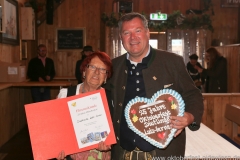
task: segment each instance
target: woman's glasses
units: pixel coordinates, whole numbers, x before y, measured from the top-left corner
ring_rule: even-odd
[[[89,65],[88,63],[87,68],[88,68],[93,71],[97,71],[95,70],[98,69],[100,73],[105,74],[109,72],[107,70],[103,68],[99,68],[93,65]]]

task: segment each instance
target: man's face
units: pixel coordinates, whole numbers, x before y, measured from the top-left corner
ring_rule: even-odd
[[[145,28],[142,22],[139,18],[138,18],[131,19],[133,20],[123,22],[122,27],[121,34],[120,32],[120,37],[122,41],[122,43],[125,49],[129,54],[130,61],[131,60],[132,60],[136,62],[141,62],[142,60],[146,55],[149,48],[149,41],[150,35],[149,30]]]
[[[43,58],[46,57],[47,51],[46,47],[40,47],[38,50],[38,55]]]
[[[193,59],[190,59],[190,63],[194,66],[197,64],[197,60]]]
[[[94,52],[90,51],[84,51],[84,53],[87,57],[88,56]]]

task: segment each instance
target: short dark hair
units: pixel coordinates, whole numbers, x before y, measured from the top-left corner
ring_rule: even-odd
[[[131,13],[124,14],[120,19],[118,23],[119,31],[123,30],[122,29],[122,26],[123,22],[133,20],[131,19],[137,18],[141,19],[142,22],[145,28],[148,29],[148,21],[145,16],[139,13],[135,12],[131,12]]]
[[[88,45],[86,46],[84,46],[82,52],[86,51],[90,51],[93,52],[93,50],[92,46]]]
[[[106,65],[108,73],[107,76],[107,78],[110,78],[112,75],[112,63],[110,58],[108,54],[104,52],[94,51],[96,52],[94,52],[90,55],[85,58],[80,67],[80,70],[81,74],[82,74],[86,67],[91,61],[94,57],[97,57]]]
[[[46,45],[43,44],[39,44],[38,46],[38,50],[43,47],[47,48]]]
[[[195,54],[193,54],[189,56],[189,58],[194,60],[198,60],[198,56]]]

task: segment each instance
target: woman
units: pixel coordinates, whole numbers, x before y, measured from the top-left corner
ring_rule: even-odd
[[[107,79],[111,77],[112,73],[112,63],[110,58],[106,53],[102,52],[93,52],[92,54],[85,58],[80,67],[80,72],[82,73],[82,77],[83,83],[79,84],[76,86],[75,95],[97,90],[100,89],[102,84],[105,83]],[[70,155],[70,157],[74,160],[86,160],[91,157],[92,159],[97,160],[98,160],[97,157],[102,157],[101,160],[110,160],[111,157],[110,152],[111,147],[107,145],[103,142],[100,142],[97,149],[82,152]],[[69,97],[68,91],[70,91],[70,88],[66,89],[67,88],[64,88],[60,90],[58,97],[59,98],[63,98],[67,97],[67,94]],[[62,151],[59,155],[57,159],[62,160],[66,159],[64,151]],[[110,107],[110,111],[111,111],[111,107]]]
[[[207,63],[207,69],[204,69],[197,66],[195,66],[199,73],[202,73],[202,76],[206,78],[206,82],[205,89],[206,93],[227,93],[227,63],[226,58],[225,58],[222,56],[220,54],[215,48],[210,48],[206,50],[205,59],[205,60]]]

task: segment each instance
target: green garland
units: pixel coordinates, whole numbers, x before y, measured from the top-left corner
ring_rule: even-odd
[[[142,14],[148,19],[149,23],[149,28],[153,30],[154,31],[159,31],[157,32],[165,31],[168,29],[205,29],[209,30],[213,32],[214,29],[213,28],[211,19],[209,14],[206,14],[206,12],[201,13],[203,14],[198,15],[193,12],[192,13],[185,16],[179,11],[175,11],[171,14],[168,14],[168,17],[166,21],[157,21],[149,20],[149,18],[143,12]],[[118,21],[121,16],[122,16],[122,13],[117,13],[119,14],[113,13],[112,12],[109,16],[105,13],[103,13],[101,17],[101,19],[105,24],[106,26],[111,27],[118,27]]]

